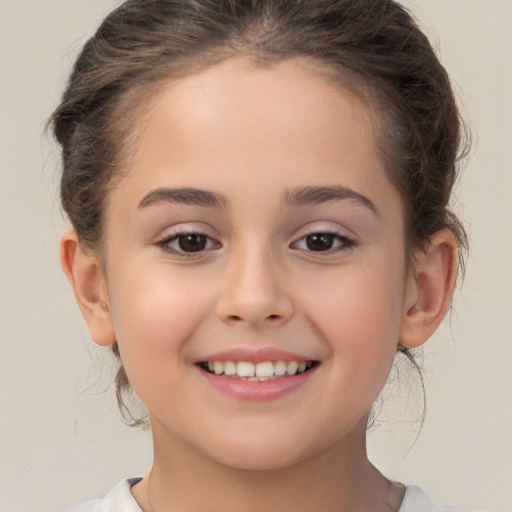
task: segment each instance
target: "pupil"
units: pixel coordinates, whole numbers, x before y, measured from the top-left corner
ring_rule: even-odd
[[[197,234],[190,234],[179,237],[179,243],[180,249],[186,252],[197,252],[205,249],[206,243],[206,236]]]
[[[306,240],[307,246],[309,250],[316,251],[326,251],[332,248],[333,243],[334,239],[334,235],[330,234],[324,234],[320,233],[318,234],[309,235]]]

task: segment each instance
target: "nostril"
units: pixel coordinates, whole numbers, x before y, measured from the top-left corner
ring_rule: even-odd
[[[237,322],[244,321],[244,319],[242,316],[234,315],[229,315],[228,320],[232,322]],[[271,321],[273,322],[277,321],[281,319],[281,315],[275,314],[271,314],[273,315],[268,315],[266,318],[267,321]]]

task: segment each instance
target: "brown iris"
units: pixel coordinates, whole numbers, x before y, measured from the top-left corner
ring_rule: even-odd
[[[205,249],[207,244],[207,236],[199,234],[188,234],[184,235],[180,235],[178,239],[178,243],[181,250],[185,252],[197,252],[201,251]]]
[[[327,233],[315,233],[307,236],[306,240],[306,244],[309,250],[318,252],[331,250],[335,239],[335,235]]]

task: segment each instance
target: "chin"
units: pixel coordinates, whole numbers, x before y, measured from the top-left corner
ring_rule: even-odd
[[[264,438],[256,434],[249,439],[237,439],[229,438],[229,444],[223,443],[225,445],[214,453],[210,452],[209,455],[219,463],[235,469],[253,471],[273,471],[286,468],[298,463],[308,457],[309,453],[306,452],[303,442],[294,442],[284,433],[282,433],[274,438]]]

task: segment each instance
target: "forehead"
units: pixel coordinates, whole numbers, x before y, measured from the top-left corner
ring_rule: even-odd
[[[242,190],[250,191],[265,187],[268,195],[272,185],[277,189],[316,185],[342,185],[368,195],[383,185],[389,186],[375,142],[375,113],[355,95],[333,83],[332,76],[316,64],[306,60],[292,60],[261,66],[246,58],[232,58],[192,74],[162,83],[147,104],[145,114],[136,120],[136,139],[125,168],[130,179],[121,188],[132,191],[134,203],[151,189],[164,186],[205,188],[211,191],[221,187],[223,195],[235,195]]]
[[[364,145],[367,151],[374,151],[374,113],[354,95],[334,84],[332,78],[319,65],[307,60],[291,60],[263,66],[256,65],[249,58],[233,58],[187,76],[165,82],[155,91],[135,129],[138,133],[134,149],[139,158],[132,159],[132,166],[148,157],[148,151],[152,152],[160,141],[159,146],[179,145],[183,149],[196,144],[201,146],[206,152],[210,146],[216,149],[249,140],[253,149],[257,145],[268,152],[269,146],[299,142],[301,138],[306,142],[322,145],[327,152],[334,138],[345,140],[351,144]],[[301,152],[302,145],[295,145],[294,153]]]

